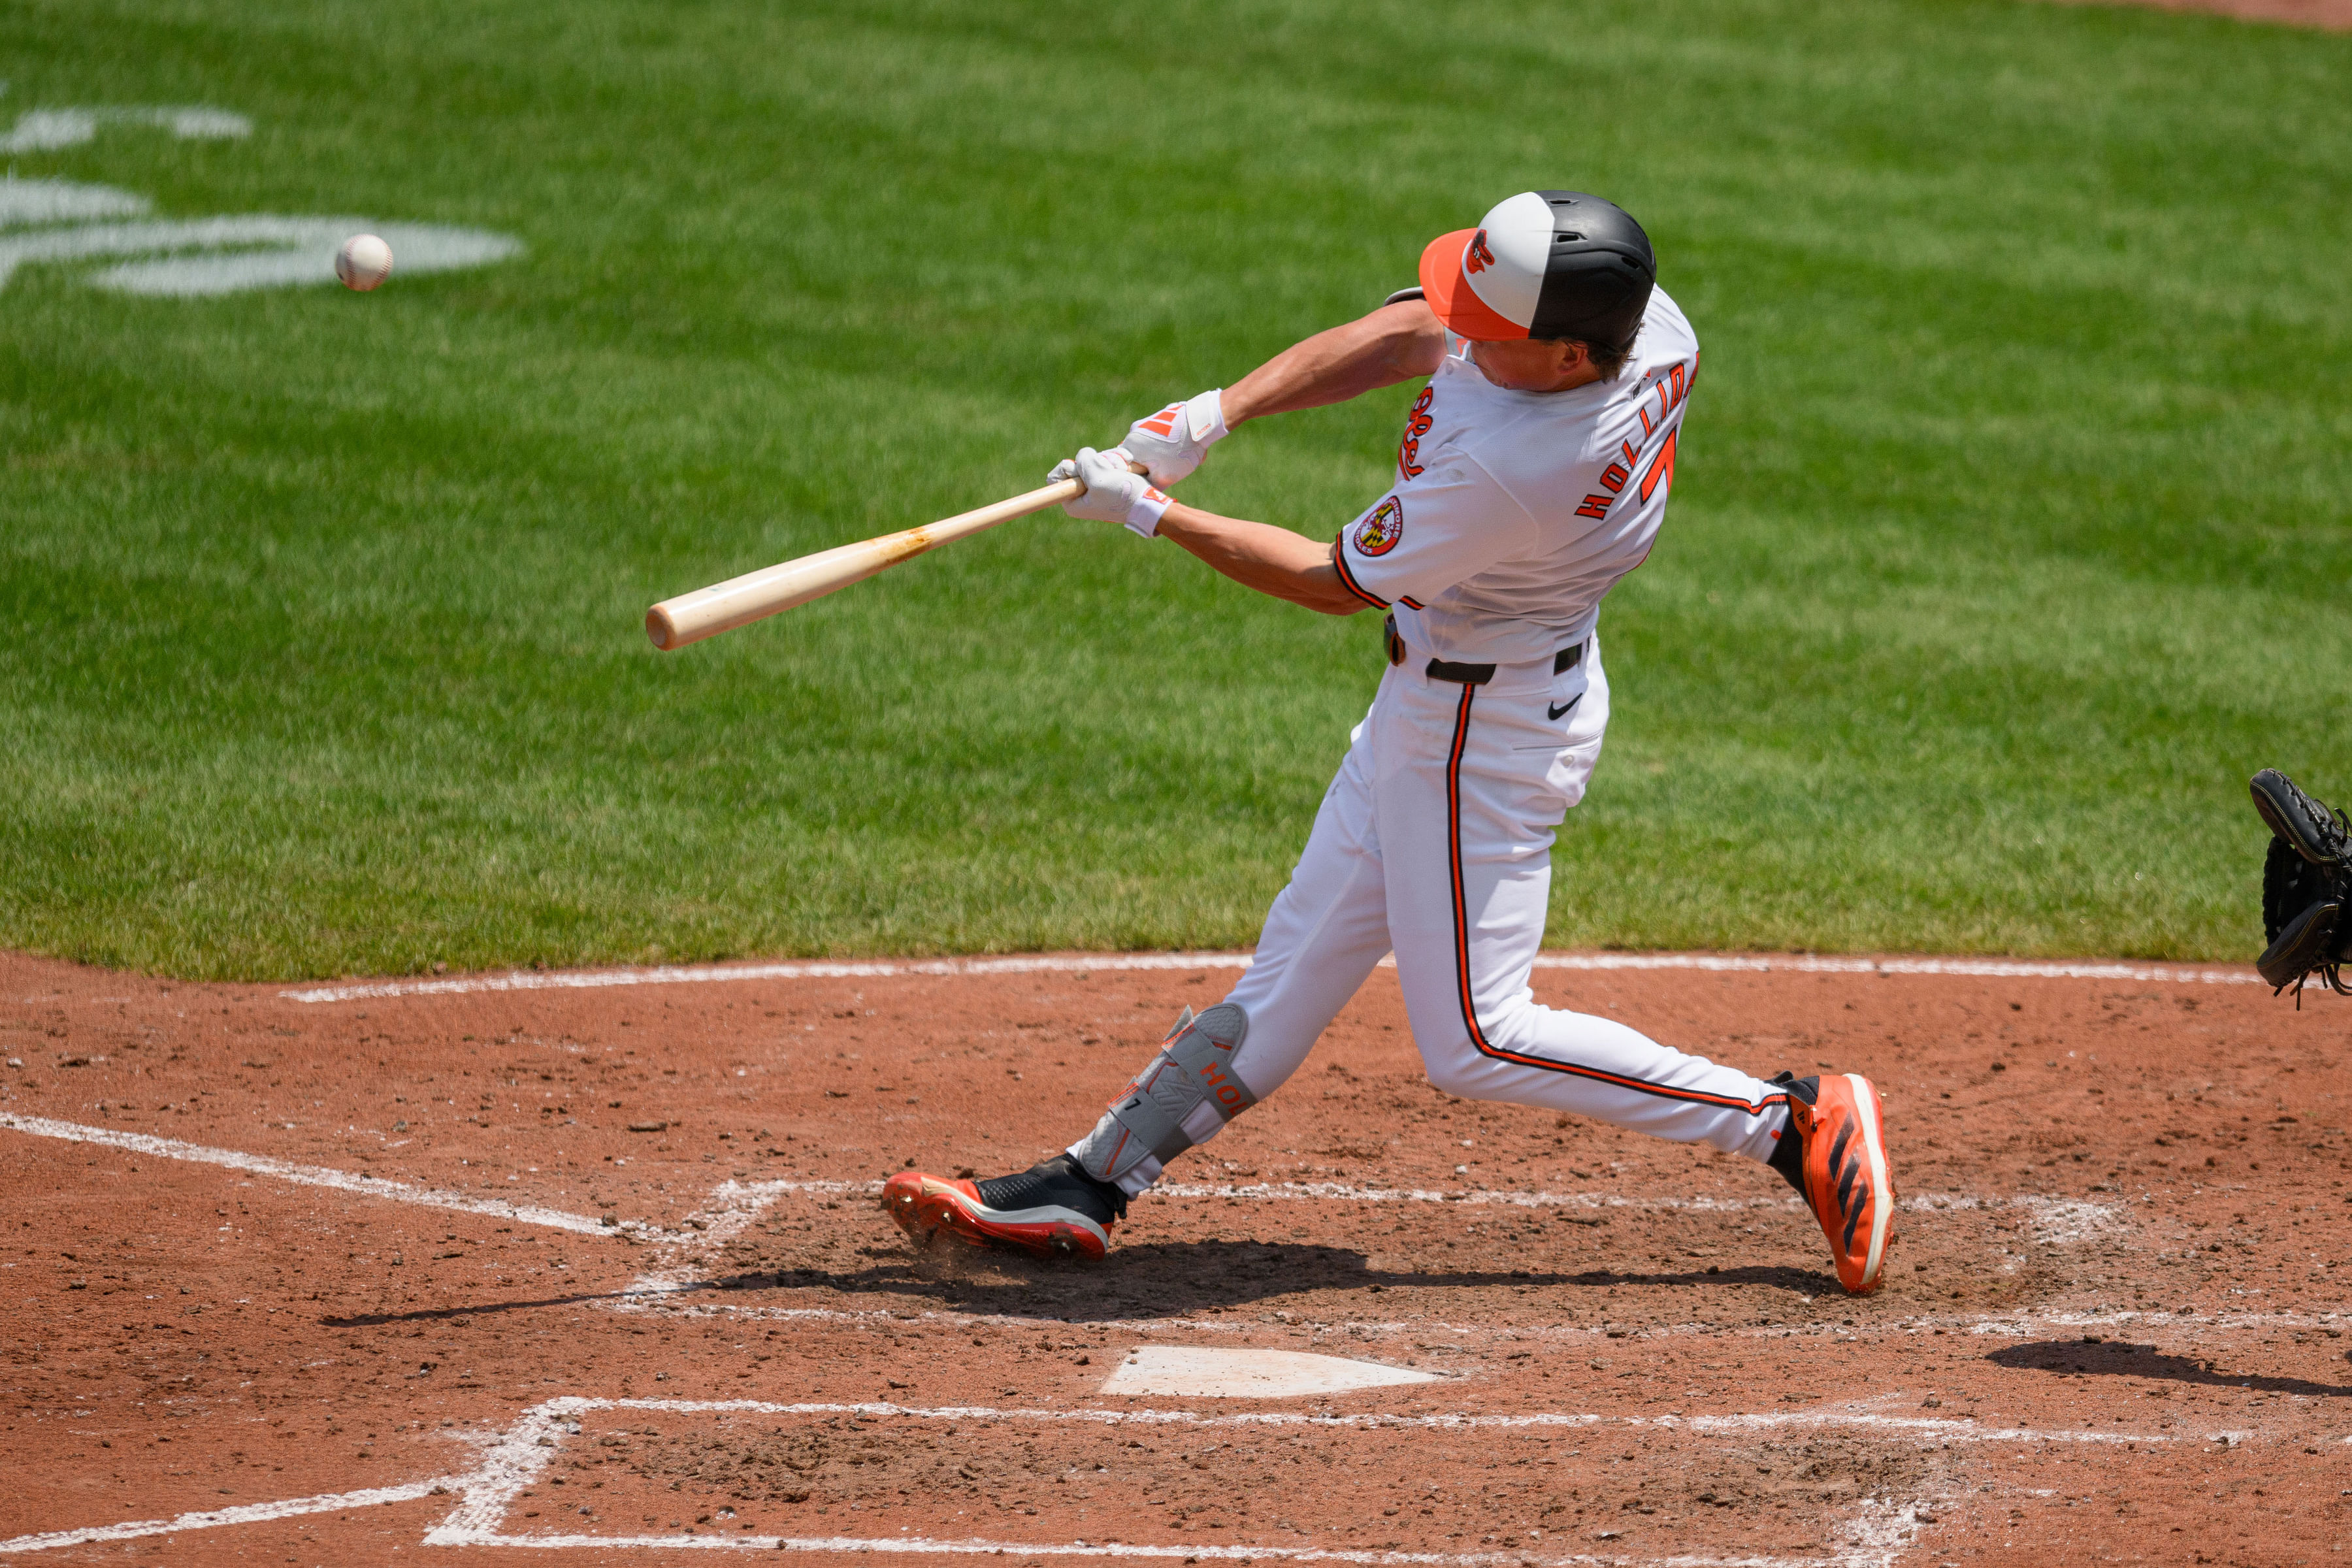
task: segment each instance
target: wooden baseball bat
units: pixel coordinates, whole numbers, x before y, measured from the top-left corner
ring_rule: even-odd
[[[660,602],[646,611],[647,637],[658,649],[675,649],[822,597],[935,548],[1015,519],[1074,500],[1085,492],[1084,482],[1073,478],[931,523],[805,555]]]

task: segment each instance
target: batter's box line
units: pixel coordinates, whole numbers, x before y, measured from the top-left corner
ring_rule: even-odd
[[[1467,1568],[1534,1562],[1545,1568],[1633,1561],[1621,1557],[1538,1556],[1528,1552],[1457,1554],[1271,1546],[1160,1546],[1076,1541],[1057,1543],[854,1537],[513,1535],[502,1530],[512,1503],[556,1456],[584,1414],[619,1410],[688,1415],[841,1415],[953,1421],[1022,1421],[1158,1426],[1455,1430],[1494,1427],[1642,1426],[1716,1436],[1796,1426],[1840,1426],[1939,1444],[1956,1440],[2095,1444],[2180,1442],[2185,1435],[1976,1427],[1970,1422],[1850,1412],[1776,1413],[1708,1417],[1622,1417],[1571,1413],[1486,1415],[1329,1415],[1307,1413],[908,1406],[887,1403],[782,1403],[751,1400],[707,1401],[560,1396],[530,1408],[485,1450],[472,1471],[383,1488],[312,1496],[0,1540],[0,1556],[250,1524],[456,1493],[459,1501],[423,1539],[426,1545],[526,1547],[543,1550],[727,1549],[929,1555],[1249,1559]],[[1654,1568],[1860,1568],[1890,1561],[1894,1551],[1882,1535],[1860,1549],[1824,1557],[1664,1558],[1638,1560]],[[2252,1435],[2230,1431],[2233,1445]]]
[[[605,1224],[601,1217],[447,1190],[422,1187],[394,1180],[296,1163],[247,1152],[201,1145],[167,1138],[38,1117],[0,1112],[0,1129],[80,1144],[110,1148],[152,1157],[213,1165],[295,1184],[321,1187],[417,1206],[468,1213],[583,1234],[645,1240],[669,1240],[669,1233],[634,1220]]]
[[[606,1224],[601,1217],[439,1189],[245,1152],[59,1120],[0,1112],[0,1129],[166,1159],[211,1164],[295,1184],[320,1186],[405,1204],[471,1213],[590,1235],[622,1233],[636,1239],[688,1246],[716,1244],[739,1233],[782,1195],[879,1197],[880,1182],[787,1179],[721,1182],[677,1229],[666,1230],[633,1219]],[[1154,1190],[1173,1199],[1452,1204],[1465,1206],[1570,1207],[1699,1212],[1796,1211],[1803,1206],[1797,1196],[1742,1198],[1638,1198],[1614,1193],[1450,1189],[1366,1188],[1340,1183],[1167,1184]],[[1964,1194],[1923,1194],[1900,1200],[1906,1211],[1955,1210],[2021,1205],[2067,1216],[2083,1229],[2114,1221],[2116,1206],[2042,1194],[1988,1199]]]
[[[55,1549],[123,1542],[141,1538],[274,1521],[308,1515],[406,1501],[458,1489],[470,1478],[451,1476],[382,1488],[286,1500],[184,1513],[168,1519],[127,1521],[118,1524],[22,1535],[0,1541],[0,1558]]]
[[[1215,1184],[1167,1183],[1154,1190],[1170,1198],[1217,1201],[1298,1201],[1449,1204],[1468,1207],[1487,1205],[1708,1213],[1799,1212],[1804,1206],[1797,1196],[1743,1198],[1640,1198],[1607,1192],[1557,1193],[1474,1189],[1379,1189],[1336,1183]],[[660,1237],[664,1245],[649,1267],[632,1282],[619,1306],[633,1310],[658,1299],[707,1289],[701,1268],[784,1195],[878,1198],[881,1183],[778,1178],[723,1181],[711,1191],[703,1207]],[[2039,1194],[1991,1199],[1964,1194],[1924,1194],[1903,1200],[1904,1208],[1924,1212],[2018,1206],[2035,1213],[2037,1229],[2063,1220],[2065,1232],[2043,1244],[2091,1239],[2124,1226],[2112,1206]],[[760,1310],[719,1304],[711,1311],[745,1312]]]
[[[1521,1343],[1597,1341],[1616,1334],[1618,1324],[1597,1322],[1458,1323],[1423,1317],[1397,1320],[1321,1319],[1297,1314],[1251,1319],[1119,1318],[1071,1319],[1031,1313],[957,1310],[952,1309],[767,1307],[707,1300],[680,1307],[673,1305],[683,1288],[668,1284],[653,1289],[639,1285],[623,1301],[633,1309],[655,1300],[665,1311],[744,1321],[870,1325],[920,1322],[1133,1334],[1144,1340],[1174,1335],[1243,1336],[1290,1331],[1319,1335],[1378,1336],[1428,1334],[1456,1336],[1468,1350],[1471,1342]],[[1783,1340],[1911,1337],[1937,1331],[2021,1339],[2041,1332],[2101,1328],[2192,1330],[2204,1332],[2340,1327],[2352,1313],[2205,1314],[2058,1312],[2019,1314],[1927,1313],[1845,1328],[1818,1322],[1809,1330],[1689,1321],[1645,1325],[1639,1339]]]
[[[633,1310],[657,1298],[702,1290],[701,1267],[784,1196],[879,1198],[881,1182],[780,1178],[723,1181],[713,1188],[701,1207],[660,1238],[664,1244],[649,1267],[631,1283],[620,1306]],[[1675,1208],[1746,1212],[1758,1208],[1779,1210],[1802,1206],[1798,1199],[1635,1199],[1612,1194],[1567,1194],[1357,1188],[1344,1184],[1276,1184],[1248,1186],[1171,1183],[1156,1189],[1170,1198],[1246,1201],[1423,1202],[1538,1206]]]
[[[907,1406],[887,1403],[781,1403],[754,1400],[706,1401],[562,1396],[535,1406],[485,1453],[479,1469],[464,1479],[464,1500],[425,1538],[425,1544],[587,1550],[694,1548],[865,1553],[1237,1560],[1248,1558],[1462,1568],[1535,1563],[1545,1568],[1636,1561],[1614,1556],[1539,1556],[1532,1552],[1444,1553],[1281,1546],[1215,1547],[1074,1542],[1053,1543],[896,1537],[514,1535],[502,1530],[510,1507],[577,1432],[581,1416],[603,1410],[690,1415],[892,1417],[940,1421],[1022,1421],[1121,1425],[1459,1431],[1485,1427],[1582,1429],[1604,1425],[1681,1428],[1711,1435],[1717,1420],[1735,1422],[1722,1430],[1745,1433],[1780,1426],[1841,1424],[1942,1443],[1958,1439],[2104,1443],[2170,1440],[2168,1434],[2138,1437],[2096,1432],[1976,1431],[1966,1422],[1840,1413],[1772,1414],[1725,1418],[1623,1418],[1570,1413],[1489,1415],[1329,1415],[1292,1412],[1203,1413],[1198,1411]],[[1895,1549],[1881,1540],[1830,1556],[1719,1558],[1687,1556],[1637,1560],[1658,1568],[1856,1568],[1890,1562]]]
[[[0,1129],[160,1158],[216,1166],[299,1185],[313,1185],[362,1196],[660,1246],[653,1263],[625,1288],[617,1305],[625,1308],[708,1289],[696,1268],[786,1194],[874,1195],[880,1184],[785,1180],[720,1183],[678,1227],[667,1230],[633,1220],[608,1226],[595,1216],[440,1189],[158,1136],[0,1111]],[[1173,1196],[1247,1201],[1413,1202],[1736,1212],[1794,1208],[1798,1199],[1638,1199],[1612,1194],[1355,1188],[1342,1184],[1171,1184],[1162,1189]],[[2076,1240],[2114,1217],[2109,1205],[2031,1194],[2002,1200],[1931,1194],[1903,1200],[1906,1209],[1958,1209],[2021,1205],[2064,1213],[2075,1221]],[[723,1304],[708,1309],[753,1315],[836,1317],[824,1310],[775,1310]],[[2009,1321],[1969,1320],[1975,1332],[2010,1332]],[[1402,1325],[1384,1324],[1355,1325],[1386,1331]]]
[[[878,1198],[881,1183],[791,1178],[743,1180],[730,1178],[713,1188],[701,1207],[658,1238],[662,1245],[651,1262],[610,1306],[618,1310],[672,1310],[671,1300],[709,1290],[704,1268],[784,1195]],[[1172,1199],[1454,1204],[1464,1206],[1568,1207],[1736,1214],[1802,1211],[1796,1196],[1746,1198],[1638,1198],[1605,1192],[1558,1193],[1467,1189],[1372,1189],[1335,1183],[1232,1184],[1167,1183],[1154,1190]],[[2040,1194],[1998,1198],[1930,1193],[1901,1200],[1906,1210],[1944,1211],[2021,1207],[2035,1214],[2038,1230],[2063,1217],[2063,1234],[2041,1239],[2044,1245],[2091,1239],[2125,1226],[2113,1206]],[[728,1302],[691,1304],[687,1310],[697,1315],[769,1316],[831,1316],[824,1310],[766,1309]]]
[[[284,999],[305,1004],[539,990],[809,979],[877,978],[1248,968],[1254,956],[1238,951],[1204,952],[1071,954],[863,962],[801,962],[559,972],[523,972],[425,981],[383,981],[299,988],[279,993]],[[1668,953],[1542,953],[1532,962],[1537,969],[1601,972],[1685,971],[1723,973],[1824,973],[1863,975],[2097,980],[2216,984],[2266,984],[2252,968],[2207,968],[2116,963],[1915,958],[1773,956],[1672,952]],[[1392,955],[1380,966],[1394,969]]]
[[[1383,1337],[1408,1334],[1454,1335],[1465,1352],[1481,1344],[1537,1344],[1611,1340],[1618,1333],[1617,1324],[1538,1322],[1461,1324],[1430,1318],[1383,1320],[1258,1317],[1245,1320],[1173,1318],[1086,1318],[946,1309],[763,1307],[706,1300],[677,1305],[680,1287],[666,1286],[657,1291],[636,1288],[614,1305],[632,1310],[650,1304],[681,1316],[746,1321],[872,1325],[926,1323],[1133,1335],[1145,1342],[1172,1336],[1237,1337],[1303,1332],[1317,1336]],[[1854,1340],[1951,1332],[2021,1339],[2039,1331],[2072,1331],[2104,1326],[2181,1327],[2207,1331],[2331,1326],[2345,1321],[2342,1314],[2222,1319],[2150,1315],[2145,1320],[2084,1314],[1986,1317],[1968,1314],[1928,1314],[1847,1328],[1817,1324],[1811,1331],[1690,1321],[1645,1325],[1639,1340]],[[1345,1348],[1337,1339],[1316,1338],[1318,1349]]]
[[[1739,1214],[1758,1211],[1802,1212],[1805,1201],[1793,1194],[1750,1197],[1638,1197],[1608,1191],[1505,1190],[1469,1188],[1376,1188],[1335,1182],[1195,1183],[1165,1181],[1150,1189],[1155,1195],[1178,1199],[1282,1202],[1312,1201],[1373,1204],[1418,1204],[1539,1208],[1620,1208],[1644,1211]],[[2066,1223],[2082,1232],[2065,1239],[2089,1239],[2091,1228],[2116,1223],[2119,1206],[2055,1194],[2024,1194],[1993,1197],[1927,1192],[1899,1199],[1899,1207],[1911,1212],[1968,1211],[2018,1206],[2042,1215],[2041,1224]],[[731,1217],[748,1201],[761,1209],[782,1195],[879,1198],[884,1184],[875,1180],[776,1178],[723,1182],[711,1194]],[[672,1239],[692,1241],[692,1237],[678,1233]]]

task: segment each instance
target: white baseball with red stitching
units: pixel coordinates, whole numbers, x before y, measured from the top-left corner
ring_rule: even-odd
[[[393,268],[392,252],[387,241],[371,233],[348,237],[338,250],[335,261],[336,277],[348,288],[356,291],[370,291],[385,280]]]

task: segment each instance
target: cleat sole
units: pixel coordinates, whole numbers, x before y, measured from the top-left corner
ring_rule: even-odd
[[[928,1250],[942,1234],[976,1248],[1020,1252],[1032,1257],[1101,1258],[1108,1253],[1108,1234],[1092,1221],[1066,1208],[1055,1207],[1003,1212],[987,1209],[974,1194],[941,1179],[910,1172],[896,1174],[886,1183],[882,1202],[895,1222],[920,1247]]]

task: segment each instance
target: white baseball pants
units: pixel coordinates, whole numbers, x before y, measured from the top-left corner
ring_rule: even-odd
[[[1452,1095],[1540,1106],[1766,1160],[1786,1119],[1786,1093],[1748,1074],[1670,1048],[1612,1019],[1544,1007],[1533,1000],[1528,979],[1545,929],[1554,828],[1580,799],[1601,747],[1609,695],[1596,636],[1574,668],[1555,675],[1550,662],[1499,666],[1490,682],[1472,686],[1428,677],[1426,652],[1390,668],[1323,802],[1293,879],[1274,901],[1251,967],[1226,998],[1246,1009],[1249,1027],[1230,1068],[1260,1100],[1281,1087],[1381,959],[1393,950],[1411,1026],[1433,1085]],[[1158,1179],[1159,1163],[1149,1159],[1121,1182],[1132,1194]],[[1223,1124],[1206,1117],[1198,1133],[1211,1137]]]

